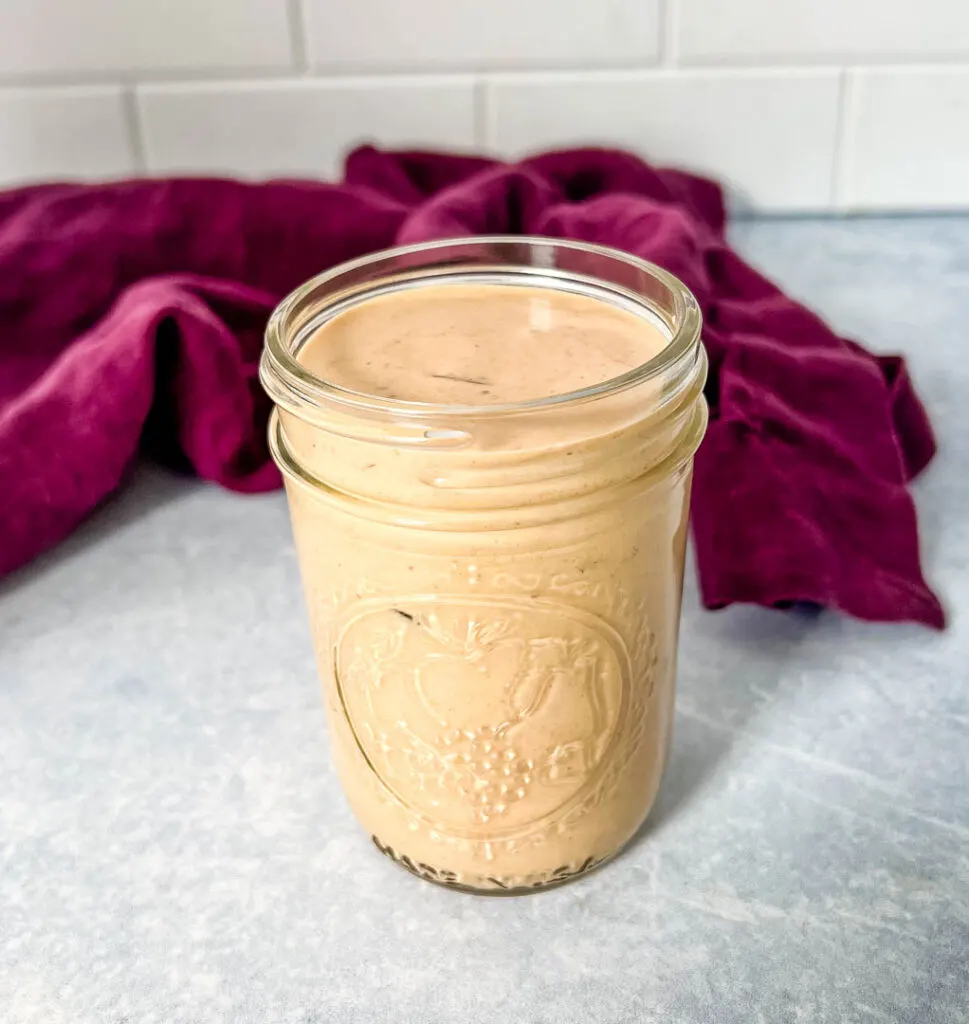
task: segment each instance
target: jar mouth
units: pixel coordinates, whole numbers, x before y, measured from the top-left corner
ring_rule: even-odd
[[[696,299],[681,281],[658,265],[617,249],[597,244],[530,235],[486,235],[444,239],[381,250],[343,263],[311,279],[285,297],[269,317],[260,367],[261,383],[276,404],[293,411],[338,406],[346,414],[380,418],[438,420],[516,415],[582,404],[619,393],[663,376],[674,385],[665,397],[674,397],[677,382],[687,383],[698,357],[701,315]],[[563,393],[507,403],[485,404],[450,404],[387,398],[349,389],[310,372],[297,358],[300,348],[317,324],[343,307],[384,292],[446,279],[501,284],[518,277],[523,285],[573,289],[582,286],[642,315],[646,321],[660,320],[670,340],[653,358],[605,381]],[[615,279],[579,271],[585,256],[599,269],[606,263]],[[647,286],[662,293],[652,299],[644,292]],[[514,254],[519,258],[503,263],[500,254]]]

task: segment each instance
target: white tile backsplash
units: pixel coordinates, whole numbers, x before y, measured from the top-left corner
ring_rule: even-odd
[[[285,0],[47,0],[0,0],[0,76],[67,75],[73,73],[108,75],[115,72],[233,68],[281,68],[291,64],[291,45]]]
[[[852,72],[852,101],[849,107],[843,202],[847,209],[918,208],[969,208],[969,69],[924,68],[920,69],[880,69]]]
[[[965,130],[969,43],[969,0],[558,0],[492,0],[487,4],[405,0],[0,0],[0,181],[110,176],[145,168],[156,173],[209,172],[245,175],[337,175],[344,150],[359,141],[510,153],[584,141],[627,147],[659,161],[681,164],[719,177],[760,210],[969,208],[969,131]]]
[[[437,79],[316,81],[308,80],[244,83],[211,83],[189,86],[146,86],[137,91],[147,166],[153,172],[217,172],[259,177],[282,175],[333,177],[339,173],[343,154],[356,143],[377,141],[396,146],[435,146],[470,150],[474,148],[474,84],[470,78],[442,77]]]
[[[0,184],[11,185],[41,179],[56,180],[118,177],[131,174],[136,167],[128,137],[121,89],[88,87],[77,89],[0,89]]]
[[[312,65],[325,70],[391,70],[480,69],[518,67],[642,65],[656,60],[659,47],[659,0],[490,0],[486,3],[421,0],[306,0],[307,47]]]
[[[728,3],[708,0],[676,0],[676,40],[678,53],[684,62],[698,61],[770,63],[852,61],[870,61],[880,59],[969,58],[969,4],[962,0],[771,0],[732,0]]]
[[[659,163],[678,165],[725,178],[742,203],[763,210],[819,210],[830,204],[840,81],[839,72],[814,70],[774,74],[754,71],[672,72],[498,78],[488,85],[488,142],[501,152],[519,154],[547,147],[591,143],[628,147]]]

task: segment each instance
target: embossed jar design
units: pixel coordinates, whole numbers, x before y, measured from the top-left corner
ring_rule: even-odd
[[[285,480],[338,773],[352,807],[380,850],[420,876],[472,892],[513,893],[553,885],[589,870],[616,853],[640,827],[654,799],[669,747],[691,465],[707,421],[702,391],[706,370],[697,304],[683,285],[660,268],[607,248],[538,238],[493,237],[435,243],[378,253],[327,272],[297,290],[278,307],[269,324],[260,377],[277,406],[270,425],[270,447]],[[611,380],[552,398],[493,405],[443,405],[383,398],[346,389],[309,372],[298,356],[314,331],[349,308],[402,290],[454,284],[523,286],[586,296],[637,316],[667,340],[657,356]],[[526,358],[556,358],[553,349]]]

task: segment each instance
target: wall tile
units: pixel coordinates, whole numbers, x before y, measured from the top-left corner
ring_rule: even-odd
[[[0,183],[63,177],[101,177],[132,173],[135,167],[119,80],[135,82],[149,170],[261,175],[336,175],[345,150],[359,141],[475,150],[484,141],[500,152],[515,153],[586,141],[634,149],[658,161],[686,166],[725,179],[742,202],[765,211],[868,210],[969,208],[969,58],[969,0],[731,0],[731,4],[694,0],[494,0],[485,8],[431,0],[14,0],[0,0]],[[477,118],[474,72],[482,74],[486,126]]]
[[[432,80],[412,79],[265,82],[261,83],[210,83],[188,86],[150,86],[138,90],[148,166],[152,171],[187,171],[237,173],[257,177],[287,174],[330,177],[339,174],[343,153],[358,142],[378,140],[387,145],[426,145],[468,150],[474,148],[474,88],[470,78],[440,77]]]
[[[752,71],[655,72],[589,75],[503,76],[493,79],[488,88],[488,135],[490,145],[500,152],[518,154],[547,147],[586,143],[625,146],[656,162],[678,165],[724,178],[742,202],[763,210],[824,210],[830,203],[839,103],[839,72],[819,71],[778,72]]]
[[[602,0],[567,3],[562,0],[490,0],[486,5],[431,0],[306,0],[308,46],[311,63],[320,68],[342,70],[417,70],[564,66],[577,67],[641,65],[656,60],[658,50],[660,0]]]
[[[8,185],[28,181],[118,177],[133,173],[134,165],[127,133],[121,90],[91,87],[70,89],[0,89],[0,183]]]
[[[729,3],[712,3],[708,0],[676,0],[675,33],[677,51],[683,61],[741,61],[765,64],[798,61],[828,62],[840,59],[893,59],[903,57],[969,56],[969,5],[963,0],[835,0],[733,0]]]
[[[192,68],[276,68],[288,66],[291,59],[286,4],[280,0],[83,0],[4,0],[0,5],[0,75],[65,75],[70,73],[105,74],[120,72]]]
[[[843,205],[853,209],[969,208],[969,69],[926,68],[853,71],[847,124]]]

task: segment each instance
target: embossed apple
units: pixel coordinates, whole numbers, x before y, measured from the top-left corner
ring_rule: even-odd
[[[455,617],[445,627],[437,613],[416,621],[415,639],[423,648],[413,667],[415,687],[428,712],[443,729],[474,732],[484,726],[496,733],[509,726],[515,718],[515,709],[510,699],[509,687],[525,670],[528,653],[527,641],[514,631],[520,627],[521,616],[485,621],[471,615]]]

